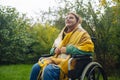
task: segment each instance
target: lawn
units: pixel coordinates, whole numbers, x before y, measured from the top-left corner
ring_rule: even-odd
[[[17,65],[6,65],[0,66],[0,80],[29,80],[30,72],[32,67],[32,63],[31,65],[24,64],[21,64]],[[120,80],[120,77],[116,76],[111,76],[113,77],[109,77],[108,80]]]
[[[33,65],[22,64],[18,64],[20,65],[6,65],[0,66],[0,80],[29,80],[30,73],[32,66]]]

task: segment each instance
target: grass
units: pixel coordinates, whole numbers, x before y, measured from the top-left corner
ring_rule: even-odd
[[[15,65],[6,65],[0,66],[0,80],[29,80],[31,68],[32,68],[32,63],[31,65],[23,64],[19,64]],[[116,76],[112,76],[107,78],[109,79],[107,80],[120,80],[120,77]]]
[[[29,80],[30,73],[32,66],[33,65],[22,64],[18,64],[20,65],[6,65],[0,66],[0,80]]]

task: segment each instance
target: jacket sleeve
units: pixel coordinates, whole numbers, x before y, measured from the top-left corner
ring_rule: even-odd
[[[50,54],[53,55],[54,55],[55,49],[57,48],[54,47],[50,49]]]
[[[66,48],[66,53],[69,54],[85,54],[92,55],[92,52],[83,51],[79,49],[72,45],[68,45]]]

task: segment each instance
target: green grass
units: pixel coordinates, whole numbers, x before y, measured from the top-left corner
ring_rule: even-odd
[[[0,66],[0,80],[29,80],[31,68],[32,68],[32,63],[31,65],[23,64],[19,64],[15,65],[6,65]],[[116,76],[112,76],[107,79],[109,80],[120,80],[120,77]]]
[[[19,65],[21,64],[17,65],[6,65],[0,66],[0,80],[29,80],[30,73],[32,66],[32,65],[23,64]]]

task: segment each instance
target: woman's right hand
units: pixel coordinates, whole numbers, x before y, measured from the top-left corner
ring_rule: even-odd
[[[60,48],[56,48],[55,50],[55,54],[59,55],[61,53],[61,49]]]

